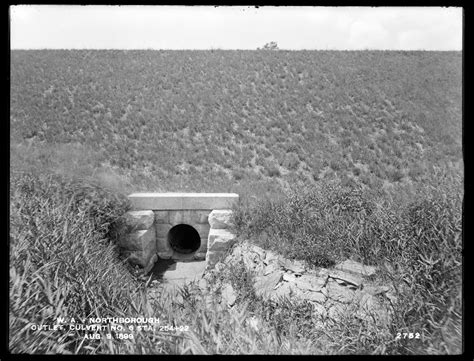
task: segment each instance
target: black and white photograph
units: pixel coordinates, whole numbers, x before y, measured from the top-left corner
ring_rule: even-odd
[[[464,8],[444,6],[235,6],[137,5],[24,5],[9,6],[9,122],[10,134],[8,274],[7,355],[466,355],[463,272],[463,215],[464,193],[463,123]]]

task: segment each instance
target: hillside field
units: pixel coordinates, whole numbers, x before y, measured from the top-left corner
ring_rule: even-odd
[[[370,187],[424,181],[433,167],[459,170],[461,165],[462,56],[460,52],[311,51],[98,51],[13,51],[11,58],[11,137],[13,146],[28,139],[49,162],[70,156],[75,163],[84,162],[97,168],[97,174],[111,174],[133,188],[162,191],[192,190],[219,191],[239,190],[246,184],[276,184],[277,188],[300,182],[307,184],[335,178],[347,182],[354,181]],[[11,152],[25,154],[14,147]]]

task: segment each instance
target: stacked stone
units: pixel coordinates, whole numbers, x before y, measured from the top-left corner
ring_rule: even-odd
[[[386,304],[389,300],[392,301],[395,290],[388,286],[373,283],[369,280],[376,272],[376,268],[372,266],[367,266],[351,260],[346,260],[329,269],[322,268],[312,269],[301,261],[292,261],[284,258],[271,251],[263,249],[246,241],[234,248],[230,255],[214,267],[217,272],[223,267],[231,267],[237,262],[242,261],[246,269],[254,274],[254,287],[256,295],[268,300],[278,302],[282,298],[305,300],[309,301],[314,307],[315,313],[324,318],[328,318],[336,321],[344,314],[348,313],[359,318],[369,320],[385,326],[391,323],[391,310]],[[383,301],[379,300],[380,296]]]
[[[210,226],[207,249],[206,264],[206,270],[213,268],[218,261],[223,257],[228,248],[235,243],[236,239],[235,235],[231,231],[233,226],[232,221],[232,210],[214,210],[209,214],[208,223]]]
[[[208,217],[211,211],[209,210],[154,210],[156,237],[156,250],[159,258],[164,259],[181,259],[185,260],[189,259],[204,260],[206,257],[206,253],[210,226],[208,222]],[[195,228],[199,234],[201,243],[199,248],[194,254],[180,254],[172,249],[167,239],[168,233],[173,227],[180,224],[186,224]]]
[[[157,259],[156,250],[156,240],[154,222],[154,211],[144,210],[126,212],[118,221],[115,230],[119,246],[123,255],[128,258],[128,261],[132,264],[138,265],[143,268],[148,272],[153,266]]]

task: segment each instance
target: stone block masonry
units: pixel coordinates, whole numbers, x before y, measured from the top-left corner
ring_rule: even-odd
[[[180,260],[206,260],[206,269],[212,268],[219,259],[234,242],[236,237],[231,231],[232,225],[232,208],[238,201],[239,195],[231,193],[134,193],[129,196],[133,209],[122,216],[115,228],[118,235],[118,244],[131,263],[141,265],[147,274],[158,258]]]
[[[131,211],[126,213],[116,222],[114,232],[116,236],[117,243],[121,249],[123,254],[127,257],[130,263],[138,265],[142,267],[148,272],[153,266],[157,259],[156,248],[156,232],[153,226],[154,222],[154,215],[153,211],[147,210]]]

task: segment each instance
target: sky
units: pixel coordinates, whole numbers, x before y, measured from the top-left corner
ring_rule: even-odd
[[[11,49],[168,49],[256,49],[271,41],[277,42],[279,48],[291,50],[310,49],[356,50],[363,49],[406,50],[462,50],[463,8],[420,7],[258,7],[229,6],[225,7],[201,6],[89,6],[67,5],[19,5],[10,7],[10,35]]]

